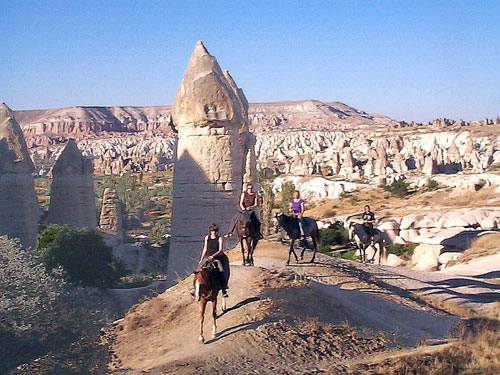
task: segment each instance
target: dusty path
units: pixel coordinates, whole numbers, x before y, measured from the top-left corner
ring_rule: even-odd
[[[262,241],[255,255],[256,267],[242,267],[238,249],[229,251],[232,267],[229,294],[229,309],[218,318],[218,336],[212,340],[208,334],[205,345],[198,343],[198,306],[189,294],[191,281],[189,277],[159,296],[141,304],[134,306],[116,328],[116,340],[113,348],[116,356],[114,366],[116,374],[196,374],[200,373],[225,374],[273,373],[280,374],[346,373],[350,367],[378,353],[387,353],[399,346],[413,346],[422,340],[437,340],[445,338],[459,319],[418,302],[419,293],[429,293],[434,290],[443,297],[446,285],[434,284],[436,280],[421,280],[421,275],[384,267],[339,260],[318,254],[316,264],[302,263],[286,266],[287,247],[279,243]],[[205,331],[210,333],[211,319],[206,318]],[[306,252],[306,260],[312,255]]]

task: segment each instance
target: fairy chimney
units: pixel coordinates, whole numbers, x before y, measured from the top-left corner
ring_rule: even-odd
[[[97,225],[97,212],[95,198],[93,176],[93,169],[91,161],[83,157],[74,140],[70,139],[51,170],[53,178],[51,186],[51,195],[48,216],[48,222],[62,225],[66,224],[73,228],[79,228],[96,229]]]
[[[23,134],[9,107],[4,102],[0,106],[0,223],[0,234],[15,238],[19,238],[22,244],[27,247],[36,245],[36,237],[38,230],[38,222],[40,215],[40,210],[34,186],[34,180],[33,176],[34,166],[29,154]]]
[[[108,245],[116,248],[123,245],[123,228],[121,210],[119,197],[116,189],[106,188],[103,193],[102,203],[99,221],[99,228],[103,235]]]
[[[168,264],[167,281],[171,286],[178,277],[185,276],[195,268],[199,259],[203,239],[208,227],[212,222],[218,224],[221,233],[228,231],[231,219],[236,213],[243,182],[256,182],[254,146],[255,141],[248,129],[248,103],[242,91],[235,83],[227,71],[223,72],[214,57],[210,55],[200,40],[196,45],[188,63],[171,110],[172,125],[177,133],[177,145],[174,168],[171,239]]]

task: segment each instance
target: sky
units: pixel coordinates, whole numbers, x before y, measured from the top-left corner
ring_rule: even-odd
[[[76,106],[109,106],[116,105],[147,106],[172,104],[190,56],[197,41],[201,40],[223,69],[228,69],[250,103],[315,99],[325,102],[339,101],[363,111],[385,115],[397,120],[425,122],[444,117],[453,119],[476,120],[500,116],[500,0],[432,0],[371,1],[307,0],[188,1],[74,0],[0,0],[0,102],[4,102],[12,109],[46,109]]]

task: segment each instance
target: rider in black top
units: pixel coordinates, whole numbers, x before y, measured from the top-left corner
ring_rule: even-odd
[[[370,241],[373,242],[374,238],[374,232],[373,225],[375,221],[375,217],[374,213],[370,210],[370,206],[369,205],[365,205],[364,210],[362,217],[363,223],[370,237]]]
[[[223,296],[227,297],[228,282],[229,268],[229,261],[223,250],[223,241],[222,237],[218,235],[218,227],[215,223],[209,226],[209,234],[205,236],[203,249],[200,258],[199,267],[201,267],[208,261],[215,261],[220,272],[222,285]]]

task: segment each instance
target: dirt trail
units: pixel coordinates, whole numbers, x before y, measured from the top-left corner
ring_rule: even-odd
[[[316,264],[302,263],[286,266],[287,247],[278,243],[261,241],[255,255],[256,267],[242,267],[238,249],[229,251],[232,266],[228,305],[229,309],[218,318],[218,336],[210,340],[211,320],[209,313],[205,321],[206,343],[198,343],[199,307],[188,293],[192,281],[189,277],[159,296],[133,307],[115,328],[116,338],[113,348],[116,358],[114,364],[115,374],[196,374],[200,373],[227,374],[265,373],[284,374],[344,373],[354,364],[378,353],[390,352],[398,346],[412,346],[423,340],[445,338],[459,319],[416,302],[419,293],[431,284],[403,275],[399,275],[389,268],[339,260],[318,254]],[[306,252],[306,260],[312,255]]]

